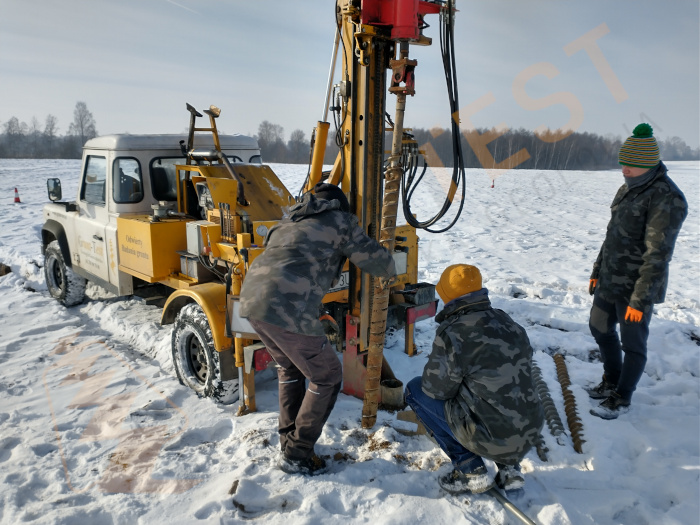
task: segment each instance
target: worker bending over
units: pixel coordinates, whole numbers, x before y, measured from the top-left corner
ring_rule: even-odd
[[[282,455],[279,467],[287,473],[316,474],[325,467],[325,462],[314,454],[314,447],[333,408],[342,383],[342,368],[336,353],[327,339],[318,315],[323,298],[340,274],[346,258],[365,272],[387,279],[396,277],[393,255],[359,227],[357,218],[351,214],[348,201],[341,189],[331,184],[320,183],[289,210],[289,214],[269,231],[264,242],[265,251],[253,261],[244,280],[240,296],[242,317],[246,317],[279,367],[279,432]]]
[[[464,264],[456,264],[445,269],[436,288],[445,305],[435,318],[439,325],[434,339],[432,351],[421,377],[416,377],[407,384],[405,398],[432,437],[452,461],[453,470],[439,478],[439,484],[445,491],[455,494],[466,492],[479,493],[489,490],[494,484],[481,458],[494,460],[499,468],[495,483],[507,490],[521,488],[524,483],[519,463],[539,438],[544,419],[540,401],[532,381],[531,368],[532,350],[526,331],[501,310],[492,308],[478,268]]]

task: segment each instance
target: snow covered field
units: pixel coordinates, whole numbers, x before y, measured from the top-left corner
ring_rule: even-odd
[[[518,523],[500,504],[486,496],[444,497],[438,489],[437,476],[450,468],[445,456],[424,436],[405,436],[412,426],[382,411],[373,430],[360,427],[362,401],[341,394],[316,450],[330,460],[330,472],[312,479],[285,475],[273,466],[277,451],[277,386],[273,369],[256,376],[258,413],[236,418],[236,406],[218,406],[178,384],[170,359],[170,327],[160,327],[160,310],[138,298],[115,298],[93,286],[85,303],[67,310],[47,295],[39,239],[47,177],[61,177],[66,200],[76,194],[80,161],[0,160],[0,261],[13,269],[0,283],[0,524],[103,524],[284,523],[288,525],[343,523],[403,524]],[[445,234],[420,234],[420,280],[435,283],[445,266],[465,261],[480,267],[493,302],[525,326],[536,351],[535,358],[563,422],[566,418],[552,353],[564,353],[583,429],[583,454],[576,453],[568,436],[559,443],[544,426],[549,461],[542,461],[534,451],[525,459],[526,489],[512,500],[539,524],[694,525],[700,521],[700,306],[699,163],[669,163],[671,176],[685,193],[691,209],[677,243],[666,302],[656,308],[651,327],[648,363],[628,414],[615,421],[603,421],[587,413],[592,406],[582,387],[599,381],[602,369],[587,324],[591,299],[587,292],[588,276],[603,238],[612,198],[623,179],[619,171],[595,172],[509,171],[492,182],[483,170],[468,170],[468,202],[459,224]],[[431,319],[416,325],[417,357],[403,355],[403,333],[388,334],[385,355],[403,383],[422,372],[436,325]],[[294,194],[306,173],[304,166],[272,165]],[[425,190],[414,206],[420,220],[437,207],[441,196]],[[12,203],[16,186],[22,203]]]

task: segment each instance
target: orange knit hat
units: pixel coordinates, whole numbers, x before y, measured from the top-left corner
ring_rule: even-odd
[[[457,298],[469,293],[482,289],[482,277],[478,268],[474,266],[465,264],[456,264],[448,267],[444,270],[440,279],[435,289],[445,304]]]

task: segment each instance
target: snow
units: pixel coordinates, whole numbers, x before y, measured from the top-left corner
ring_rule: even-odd
[[[341,394],[317,446],[317,453],[330,459],[330,472],[314,478],[288,476],[274,467],[278,448],[276,378],[272,368],[256,376],[258,412],[237,418],[235,406],[219,406],[178,384],[170,357],[170,326],[160,326],[160,310],[137,297],[117,298],[91,285],[84,304],[66,309],[50,298],[44,281],[40,249],[41,207],[47,201],[45,178],[56,176],[63,180],[64,198],[71,199],[77,188],[80,161],[0,160],[0,261],[13,269],[0,279],[0,523],[180,524],[253,522],[298,524],[519,523],[497,501],[486,496],[445,497],[438,489],[436,477],[450,469],[448,460],[427,437],[404,435],[416,426],[396,419],[396,414],[380,410],[375,427],[367,431],[360,426],[362,401]],[[512,499],[536,524],[647,524],[686,525],[698,523],[700,480],[700,308],[699,163],[670,162],[670,174],[689,199],[690,212],[676,245],[666,302],[656,308],[649,341],[649,360],[629,413],[612,422],[590,416],[592,404],[582,388],[599,380],[602,371],[587,324],[591,299],[587,292],[589,272],[603,238],[613,195],[623,180],[619,171],[587,172],[510,171],[498,175],[491,189],[492,172],[468,170],[468,201],[459,224],[444,234],[420,233],[419,280],[435,283],[446,265],[467,261],[480,267],[495,306],[504,309],[528,330],[538,364],[568,434],[560,443],[544,428],[547,462],[532,451],[524,461],[525,491]],[[385,355],[403,384],[422,372],[436,326],[432,319],[415,325],[416,357],[405,356],[402,331],[388,334]],[[564,353],[583,431],[583,455],[574,451],[568,430],[561,389],[551,353]],[[446,173],[435,170],[413,207],[421,220],[439,208]],[[272,165],[294,194],[306,174],[304,166]],[[22,203],[12,202],[16,186]]]

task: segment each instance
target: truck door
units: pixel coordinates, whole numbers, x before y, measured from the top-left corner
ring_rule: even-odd
[[[109,219],[106,201],[107,177],[107,156],[89,155],[85,157],[84,170],[80,192],[79,215],[75,223],[75,231],[77,252],[72,254],[73,260],[81,269],[96,277],[95,282],[109,283],[105,228]]]
[[[109,215],[109,221],[106,225],[105,234],[105,245],[107,252],[108,271],[110,283],[116,288],[111,291],[118,295],[129,295],[133,293],[133,281],[132,276],[119,270],[119,248],[117,230],[117,219],[121,213],[149,213],[151,208],[148,200],[144,200],[144,190],[142,172],[140,162],[136,157],[128,156],[121,156],[119,152],[115,152],[115,157],[111,164],[111,202],[108,207]]]

